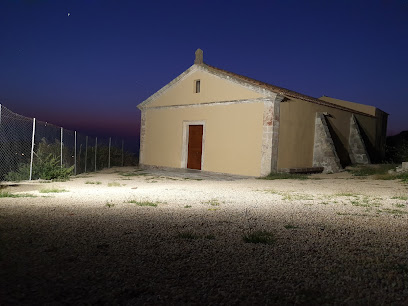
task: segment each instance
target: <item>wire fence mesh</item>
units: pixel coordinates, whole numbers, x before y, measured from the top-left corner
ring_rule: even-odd
[[[0,104],[0,181],[7,180],[28,180],[41,178],[41,168],[58,164],[61,169],[71,169],[73,174],[97,171],[108,167],[127,166],[137,165],[135,154],[124,149],[124,140],[117,137],[92,137],[45,122],[23,116],[15,113]]]

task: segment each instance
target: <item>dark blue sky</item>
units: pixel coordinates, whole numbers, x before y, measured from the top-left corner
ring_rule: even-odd
[[[211,65],[316,97],[324,95],[376,106],[390,114],[388,133],[393,134],[408,128],[408,0],[336,1],[317,0],[295,1],[125,1],[116,0],[106,1],[90,0],[68,1],[22,1],[0,0],[0,103],[15,112],[76,130],[107,135],[131,136],[139,133],[139,115],[136,105],[166,84],[193,64],[195,49],[204,49],[204,61]]]

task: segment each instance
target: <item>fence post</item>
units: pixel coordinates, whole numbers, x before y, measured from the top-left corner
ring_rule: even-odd
[[[86,136],[86,141],[85,156],[85,167],[84,171],[86,174],[87,168],[87,154],[88,140],[88,136]]]
[[[122,168],[124,165],[124,141],[122,138]]]
[[[75,150],[74,153],[74,174],[77,175],[77,147],[76,149],[77,143],[77,132],[75,131],[74,149]]]
[[[97,138],[96,136],[95,143],[95,173],[97,170]]]
[[[110,168],[111,154],[111,137],[109,137],[109,146],[108,161],[108,168]]]
[[[31,182],[32,178],[32,175],[33,161],[34,148],[35,134],[35,126],[36,120],[37,119],[33,118],[33,122],[32,139],[31,152],[30,169],[30,175],[29,179]]]
[[[61,127],[60,143],[61,148],[60,149],[61,153],[60,151],[60,165],[62,169],[63,163],[63,128]]]

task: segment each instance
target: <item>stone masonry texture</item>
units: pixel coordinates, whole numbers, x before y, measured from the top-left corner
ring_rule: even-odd
[[[140,140],[139,159],[139,164],[141,164],[142,165],[144,161],[143,159],[144,151],[144,146],[146,130],[146,110],[142,110],[141,113],[141,119],[140,136]]]
[[[314,142],[313,163],[313,167],[324,167],[323,173],[332,173],[339,172],[342,168],[332,139],[327,125],[326,119],[322,113],[317,113],[315,120],[315,137]]]
[[[349,146],[349,153],[352,164],[370,164],[370,159],[366,149],[357,120],[354,114],[350,118],[350,123]]]

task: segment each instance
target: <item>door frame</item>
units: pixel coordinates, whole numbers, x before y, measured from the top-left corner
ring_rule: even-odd
[[[202,144],[201,165],[201,170],[203,170],[204,164],[204,155],[206,127],[206,125],[205,121],[183,121],[182,145],[181,167],[187,169],[188,152],[189,130],[189,126],[192,125],[202,125],[203,127]]]

